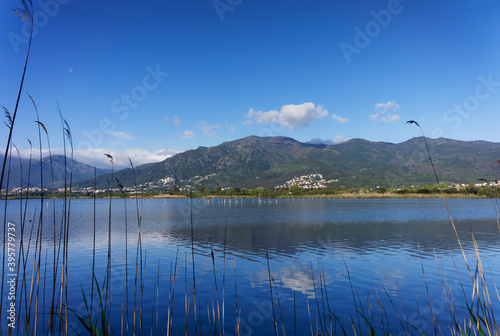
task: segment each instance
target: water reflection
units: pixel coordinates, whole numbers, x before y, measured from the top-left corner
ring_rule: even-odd
[[[115,240],[124,239],[126,220],[130,244],[134,241],[138,231],[137,206],[141,215],[141,230],[144,238],[152,244],[163,244],[174,243],[188,245],[191,240],[191,216],[193,217],[194,241],[198,248],[204,248],[209,240],[215,243],[215,249],[221,249],[224,243],[230,252],[242,257],[262,257],[266,250],[272,251],[271,256],[292,257],[312,250],[320,256],[336,253],[344,255],[349,252],[361,255],[375,253],[384,254],[407,253],[414,257],[418,254],[418,245],[423,257],[433,257],[434,253],[447,253],[460,249],[453,230],[441,200],[282,200],[266,200],[244,199],[238,200],[205,199],[192,201],[192,207],[189,200],[150,200],[137,203],[133,200],[114,200],[112,206],[112,230]],[[498,228],[496,224],[494,208],[489,200],[448,200],[455,220],[457,230],[465,248],[471,248],[471,228],[478,243],[496,251],[498,247]],[[70,240],[85,245],[93,238],[94,213],[92,200],[73,200],[71,206],[71,221]],[[109,200],[98,200],[96,206],[96,244],[100,246],[107,243]],[[44,215],[44,237],[49,244],[53,239],[52,201],[46,199]],[[32,221],[27,224],[26,234],[37,227],[40,211],[38,202],[32,199],[29,203],[28,213],[32,213]],[[20,222],[16,201],[10,201],[7,221]],[[61,226],[61,201],[56,201],[56,236]]]
[[[113,200],[111,210],[113,283],[119,310],[126,282],[125,245],[128,252],[128,279],[132,282],[138,233],[138,212],[141,217],[141,229],[143,248],[148,260],[145,270],[146,274],[155,274],[145,280],[145,288],[154,288],[157,276],[167,289],[172,278],[172,261],[178,258],[176,276],[179,293],[192,292],[182,286],[192,280],[191,238],[194,242],[198,297],[203,304],[213,302],[215,290],[213,268],[221,287],[221,271],[225,268],[226,284],[237,284],[241,307],[254,307],[256,302],[269,306],[269,281],[289,303],[296,293],[298,302],[315,299],[318,289],[327,289],[337,311],[348,317],[353,311],[353,296],[367,298],[367,291],[407,302],[415,302],[415,293],[421,298],[427,297],[422,276],[424,266],[429,289],[439,304],[443,304],[442,272],[456,274],[455,260],[461,273],[464,269],[461,259],[461,251],[441,200],[262,200],[255,199],[229,200],[153,200],[138,202],[134,200]],[[109,209],[109,200],[98,200],[94,214],[92,200],[73,200],[71,205],[70,250],[72,289],[80,294],[80,280],[84,285],[88,279],[95,237],[96,253],[98,262],[97,271],[103,274],[106,259]],[[491,200],[450,200],[449,204],[464,249],[474,268],[474,252],[470,233],[472,229],[485,264],[492,268],[491,277],[498,278],[497,256],[500,249],[500,237]],[[44,205],[42,238],[49,257],[54,235],[53,223],[56,222],[56,237],[60,233],[62,201],[55,201],[55,218],[52,211],[52,201],[46,201]],[[36,233],[41,204],[34,200],[28,202],[31,223],[27,223],[26,236],[32,227]],[[20,202],[9,204],[7,218],[9,222],[20,222]],[[184,307],[184,295],[179,295],[173,300],[178,307]],[[307,326],[308,312],[303,304],[299,309]],[[145,302],[155,302],[154,297],[145,295]],[[271,329],[257,332],[263,335],[273,333]],[[183,320],[183,310],[179,309],[177,318]],[[283,307],[284,313],[292,314],[289,307]],[[80,303],[82,298],[75,295],[75,302]],[[252,311],[246,312],[250,322]],[[211,257],[212,251],[215,257],[213,265]],[[268,318],[266,309],[262,316]]]

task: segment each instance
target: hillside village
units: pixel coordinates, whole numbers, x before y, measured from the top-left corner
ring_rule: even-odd
[[[180,187],[176,185],[174,177],[166,177],[155,182],[149,182],[137,185],[137,187],[127,187],[121,188],[113,185],[112,193],[117,194],[155,193],[190,192],[204,189],[203,182],[215,175],[215,174],[204,176],[197,176],[186,181],[181,180],[181,182],[188,183]],[[299,188],[305,190],[316,190],[320,191],[331,187],[333,183],[342,181],[337,179],[326,180],[322,174],[315,173],[299,176],[273,188],[279,190],[289,190],[292,188]],[[8,190],[8,195],[12,196],[16,195],[27,194],[38,195],[43,192],[46,196],[52,194],[52,188],[31,187],[27,188],[16,187]],[[500,181],[496,180],[491,182],[487,181],[483,181],[472,184],[450,184],[445,187],[449,189],[454,189],[458,191],[473,187],[478,188],[496,188],[500,187]],[[90,196],[94,194],[94,187],[80,187],[76,186],[71,188],[73,195]],[[95,189],[95,194],[99,195],[108,194],[111,189]],[[226,191],[240,189],[235,186],[219,187],[219,190]],[[386,189],[378,186],[374,188],[365,187],[361,190],[368,191],[378,191],[376,190]],[[64,188],[60,187],[54,189],[54,193],[64,193]],[[397,192],[405,189],[402,187],[393,189]],[[418,186],[410,185],[409,188],[419,188]],[[5,190],[2,190],[1,195],[5,196]]]

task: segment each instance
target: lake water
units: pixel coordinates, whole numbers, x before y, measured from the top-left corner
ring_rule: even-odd
[[[178,199],[112,200],[102,200],[71,200],[69,221],[68,308],[86,313],[84,296],[90,306],[93,254],[95,250],[95,274],[102,290],[106,272],[108,245],[108,224],[111,217],[111,325],[116,334],[125,333],[127,314],[129,334],[133,334],[134,296],[138,233],[138,212],[141,217],[142,258],[142,301],[140,297],[141,268],[137,269],[136,329],[141,315],[143,334],[167,334],[168,316],[172,316],[172,334],[184,334],[187,322],[188,334],[219,334],[222,324],[226,335],[240,334],[275,335],[275,326],[279,334],[330,334],[353,333],[353,328],[367,334],[366,318],[371,326],[380,331],[389,329],[394,334],[418,334],[418,330],[434,335],[433,315],[442,334],[450,334],[450,302],[456,309],[455,316],[467,316],[465,305],[472,297],[473,283],[443,201],[438,199],[354,199],[350,200],[246,199],[209,199],[195,200]],[[471,231],[478,246],[493,308],[500,315],[500,306],[494,284],[500,280],[499,263],[500,237],[493,200],[471,199],[455,199],[447,201],[473,276],[477,265]],[[56,242],[60,239],[59,228],[63,219],[63,201],[31,200],[27,204],[24,238],[25,249],[31,232],[31,249],[26,270],[28,293],[31,282],[35,241],[41,208],[43,221],[38,311],[48,311],[52,291],[54,256],[54,221],[56,225]],[[24,201],[9,201],[6,220],[16,226],[16,242],[19,246]],[[18,302],[17,329],[26,330],[24,298]],[[87,334],[70,311],[70,334]],[[37,329],[46,330],[48,322],[45,314],[39,314]],[[2,333],[6,332],[6,309],[2,308]],[[6,275],[2,307],[8,304]],[[60,283],[60,265],[55,282]],[[62,265],[62,252],[56,263]],[[23,265],[18,256],[17,265]]]

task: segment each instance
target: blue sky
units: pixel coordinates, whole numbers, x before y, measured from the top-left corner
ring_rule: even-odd
[[[110,1],[34,0],[36,30],[24,88],[36,101],[42,121],[48,129],[53,152],[60,152],[63,146],[57,103],[71,127],[78,160],[101,167],[107,165],[104,153],[112,153],[118,166],[127,165],[129,155],[136,164],[161,160],[174,153],[203,146],[211,146],[250,135],[271,136],[289,136],[301,141],[336,143],[354,138],[398,143],[420,134],[418,128],[405,125],[405,121],[412,119],[419,122],[427,136],[500,142],[499,122],[500,92],[500,3],[496,1],[467,2],[418,0],[384,1],[310,0],[306,1],[216,0]],[[3,0],[0,5],[0,103],[13,113],[26,50],[24,24],[11,9],[21,5],[18,0]],[[27,95],[23,93],[14,130],[14,142],[25,156],[28,152],[27,137],[38,147],[35,112]],[[0,138],[5,145],[8,129],[3,125]]]

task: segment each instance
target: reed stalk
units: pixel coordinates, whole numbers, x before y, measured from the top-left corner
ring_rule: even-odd
[[[195,260],[194,251],[194,237],[193,216],[192,192],[191,190],[190,197],[190,218],[191,240],[191,245],[192,267],[193,289],[193,295],[194,303],[193,301],[194,311],[194,321],[195,335],[198,335],[197,314],[196,292]]]
[[[22,8],[21,7],[14,10],[17,15],[24,21],[25,21],[29,29],[28,45],[26,53],[23,72],[22,74],[14,110],[10,121],[8,137],[0,175],[0,190],[2,190],[4,185],[4,179],[6,172],[6,167],[7,159],[9,156],[9,151],[11,147],[13,130],[15,125],[19,104],[23,88],[30,53],[33,34],[33,28],[34,24],[33,15],[33,5],[31,0],[21,0]],[[2,268],[0,294],[0,311],[3,311],[4,284],[5,282],[5,233],[7,224],[4,219],[4,236],[2,250]],[[6,198],[5,207],[7,206],[7,198]],[[6,196],[7,197],[8,192],[6,192]]]
[[[325,335],[325,331],[323,327],[323,324],[321,318],[321,311],[318,298],[316,284],[314,275],[314,271],[312,265],[311,266],[311,275],[313,282],[313,289],[315,297],[315,299],[318,315],[319,320],[319,324],[321,327],[322,336],[323,335]]]
[[[224,232],[224,240],[223,245],[224,243],[223,250],[223,279],[222,292],[223,290],[222,297],[222,336],[226,335],[225,334],[225,289],[226,259],[226,253],[227,233],[227,217],[225,221]]]
[[[278,306],[278,309],[280,314],[280,318],[282,329],[283,335],[286,336],[286,333],[285,328],[283,315],[282,311],[281,306],[279,295],[278,287],[273,277],[272,280],[276,290],[276,294]]]
[[[220,335],[221,333],[221,319],[219,302],[218,287],[217,280],[217,276],[215,264],[215,257],[213,249],[212,243],[210,243],[210,253],[212,261],[212,267],[214,278],[215,293],[216,297],[217,316],[217,320],[218,324],[214,323],[214,332],[216,336],[217,336],[217,325],[219,326]]]
[[[22,8],[20,7],[14,10],[17,15],[24,21],[26,22],[29,29],[28,45],[25,58],[24,67],[20,83],[17,97],[13,114],[11,120],[11,124],[9,128],[9,132],[7,141],[6,145],[5,154],[2,166],[2,171],[0,175],[0,191],[3,186],[4,176],[6,171],[5,169],[8,155],[11,144],[13,131],[17,115],[20,100],[22,92],[27,69],[33,35],[34,20],[33,19],[33,5],[31,0],[21,0]],[[2,307],[3,290],[0,300],[0,312]],[[2,284],[4,282],[2,277]]]
[[[272,286],[272,278],[270,268],[269,258],[267,246],[266,247],[266,257],[268,273],[268,277],[270,293],[272,314],[273,323],[275,336],[279,335],[278,334],[277,324],[275,316],[274,301]]]
[[[91,286],[90,309],[89,320],[93,322],[93,315],[92,317],[93,312],[94,292],[94,288],[95,266],[95,260],[96,254],[95,256],[96,246],[96,200],[97,192],[96,184],[97,176],[96,167],[94,167],[94,178],[93,183],[94,181],[93,198],[93,237],[92,260],[92,269]],[[91,328],[89,331],[89,336],[94,335],[93,331]]]
[[[172,278],[172,259],[171,262],[170,272],[169,293],[169,303],[167,311],[167,336],[171,335],[172,333],[173,315],[174,303],[175,285],[177,273],[177,269],[178,255],[179,250],[177,249],[176,253],[174,269],[173,274],[173,281]]]
[[[71,129],[67,121],[62,116],[61,110],[58,105],[58,110],[61,120],[63,131],[64,155],[64,210],[63,217],[65,237],[64,241],[65,245],[64,272],[65,309],[65,314],[66,334],[68,334],[68,328],[69,324],[68,317],[68,276],[69,254],[69,240],[70,218],[72,194],[73,174],[74,150]],[[71,164],[70,167],[69,190],[67,186],[67,162],[66,141],[66,137],[70,145],[70,160]],[[66,206],[66,200],[68,205]]]
[[[433,310],[430,295],[427,282],[425,275],[425,270],[423,264],[420,248],[420,245],[418,245],[418,248],[420,257],[422,273],[426,291],[428,300],[428,303],[430,311],[432,318],[434,329],[434,333],[437,334],[438,328],[436,319]]]
[[[109,154],[104,154],[109,160],[111,164],[112,168],[110,185],[109,202],[108,228],[108,247],[107,258],[106,275],[105,286],[106,290],[105,299],[105,304],[106,328],[107,335],[110,335],[111,329],[110,331],[111,301],[111,256],[112,242],[111,235],[112,227],[111,229],[112,217],[112,200],[113,188],[114,166],[114,161],[113,157]]]
[[[125,313],[126,335],[128,335],[129,325],[128,326],[129,316],[129,300],[128,277],[128,229],[127,206],[127,200],[125,192],[124,187],[118,178],[114,177],[117,183],[124,201],[124,216],[125,238],[125,298],[126,296]]]
[[[142,211],[142,197],[140,208],[139,205],[137,190],[137,184],[135,168],[130,158],[128,159],[132,169],[135,189],[136,213],[137,214],[138,232],[136,254],[135,272],[134,279],[134,308],[133,321],[134,335],[138,334],[137,333],[136,317],[137,313],[137,286],[138,276],[140,277],[139,282],[141,285],[143,281],[142,262],[142,246],[141,233]],[[140,313],[139,332],[142,332],[142,323],[141,325],[142,317],[142,309]],[[141,298],[141,309],[142,307],[142,296]],[[138,267],[140,271],[138,275],[138,273]]]
[[[8,227],[7,216],[7,211],[9,183],[10,168],[10,164],[11,160],[9,158],[9,166],[8,170],[7,177],[5,192],[4,215],[3,224],[3,233],[2,256],[2,278],[0,303],[0,307],[2,306],[3,294],[4,283],[5,263],[6,248],[7,238],[6,240]],[[11,154],[9,154],[9,157],[11,157]]]
[[[236,272],[236,259],[234,262],[234,279],[235,299],[235,305],[236,315],[235,328],[235,332],[236,336],[239,336],[240,334],[240,310],[238,306],[238,293],[237,289]]]
[[[40,209],[41,207],[40,213],[36,241],[35,249],[39,249],[35,253],[33,263],[33,267],[30,298],[30,303],[28,320],[30,319],[31,313],[31,306],[34,293],[35,297],[35,305],[34,328],[33,334],[36,335],[37,331],[38,313],[38,298],[39,290],[40,272],[42,248],[43,220],[44,191],[43,184],[43,168],[41,163],[40,165],[40,182],[41,188]],[[37,116],[36,122],[38,127],[39,149],[39,153],[40,161],[42,164],[42,140],[41,129],[43,129],[48,136],[47,131],[44,125],[40,121],[38,111],[35,103],[31,96],[28,93],[28,96],[32,102],[35,107],[35,111]],[[36,281],[36,289],[32,288]]]
[[[36,123],[44,130],[46,137],[49,154],[50,170],[51,174],[52,196],[53,237],[53,261],[52,284],[52,291],[51,306],[49,316],[49,332],[53,333],[54,329],[54,321],[55,299],[56,295],[55,290],[56,286],[57,274],[56,257],[57,253],[56,249],[57,243],[56,231],[55,200],[55,192],[54,179],[53,162],[50,141],[48,132],[44,124],[40,121],[37,107],[32,97],[28,94],[29,97],[34,107],[37,117]],[[41,157],[40,162],[41,171],[43,168],[43,161]],[[62,296],[61,298],[60,315],[62,312]],[[43,189],[44,185],[41,178],[41,186]],[[40,152],[40,157],[42,155]],[[62,295],[62,289],[61,292]],[[36,324],[36,318],[35,321]]]
[[[472,280],[473,278],[466,255],[461,242],[460,238],[450,211],[440,183],[436,169],[428,146],[427,141],[422,128],[416,121],[411,120],[406,122],[408,124],[415,124],[420,129],[425,145],[429,160],[431,164],[432,168],[440,193],[442,199],[444,203],[451,223],[454,231],[464,259],[470,275]]]
[[[24,233],[26,222],[27,211],[27,207],[28,191],[26,193],[26,197],[21,197],[21,201],[24,198],[24,210],[21,216],[21,229],[20,233],[21,239],[20,238],[18,258],[20,262],[16,272],[16,294],[18,286],[21,267],[23,269],[22,278],[20,287],[19,302],[22,304],[23,295],[26,290],[26,283],[25,274],[27,259],[29,254],[29,250],[25,255],[24,246]],[[29,187],[31,167],[31,160],[32,152],[30,149],[30,156],[28,169],[27,182],[27,186]],[[22,168],[21,157],[18,151],[21,169],[21,177],[22,175]],[[26,300],[26,295],[24,295],[25,301],[25,307],[27,307]],[[31,148],[31,141],[28,139]],[[16,333],[19,334],[19,327]],[[23,204],[23,202],[20,201],[20,204]],[[17,302],[17,296],[16,299]],[[22,311],[22,309],[19,310]]]
[[[156,336],[158,336],[159,328],[159,298],[160,270],[160,260],[158,260],[157,281],[156,279],[157,286],[156,284]]]
[[[185,304],[184,308],[185,310],[185,335],[187,336],[188,334],[188,326],[189,310],[189,306],[187,288],[187,259],[185,254],[184,263],[184,267],[185,271],[184,276],[185,298],[184,300]]]

